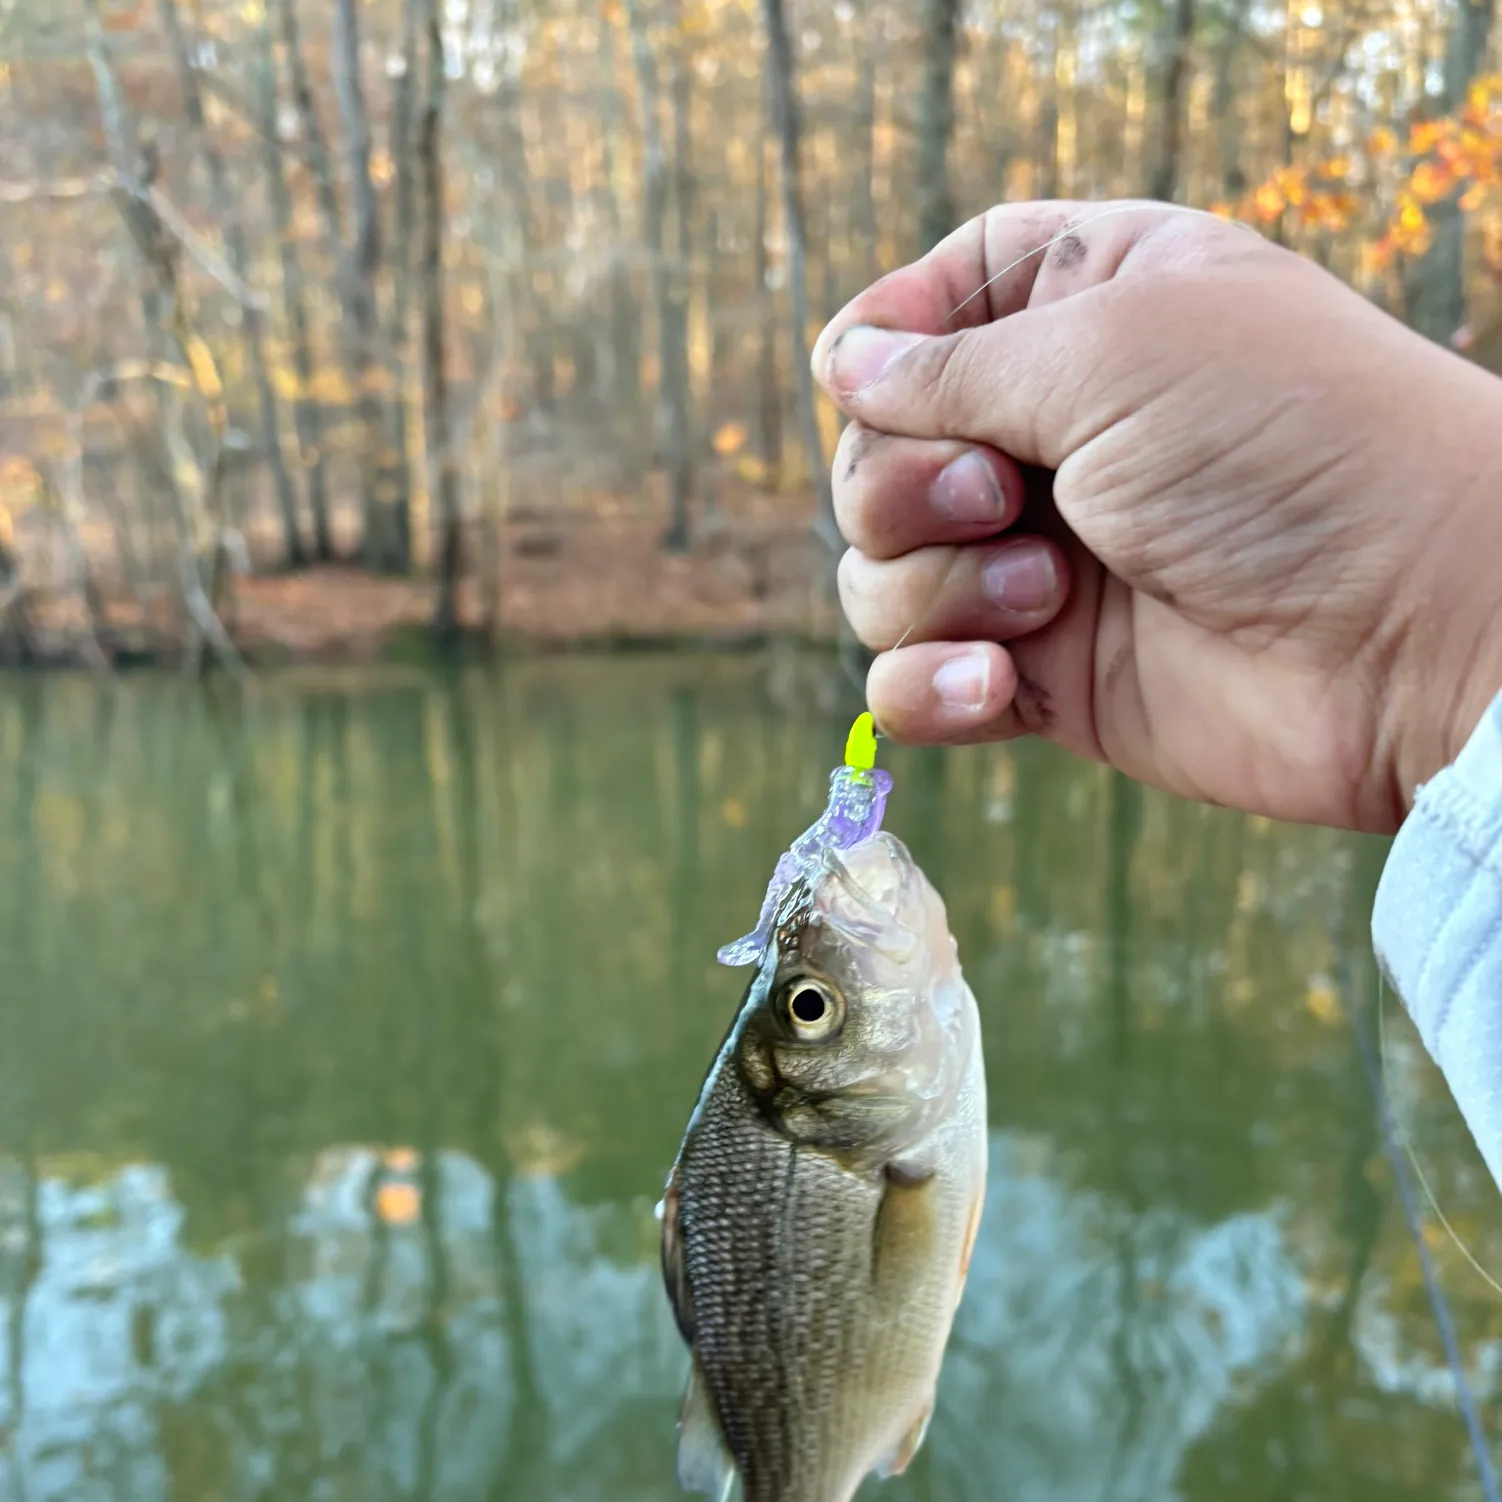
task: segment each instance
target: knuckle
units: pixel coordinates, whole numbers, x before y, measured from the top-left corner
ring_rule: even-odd
[[[961,333],[930,340],[912,350],[905,358],[906,373],[929,417],[929,427],[935,436],[947,437],[959,436],[965,425],[965,417],[974,403],[975,351],[976,341],[973,336]]]
[[[832,495],[837,527],[847,542],[854,546],[861,546],[868,531],[872,492],[870,477],[873,450],[879,443],[880,435],[861,424],[852,421],[840,437],[833,463]]]
[[[867,557],[857,549],[851,548],[842,556],[837,571],[837,586],[841,607],[855,635],[868,648],[877,649],[885,644],[889,625],[890,601],[894,592],[883,587],[883,566]]]
[[[841,606],[853,625],[863,603],[863,593],[859,586],[859,572],[864,561],[860,553],[853,547],[847,549],[840,559],[836,572],[837,591]]]

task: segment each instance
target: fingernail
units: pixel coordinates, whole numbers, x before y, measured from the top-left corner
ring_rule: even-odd
[[[836,340],[829,357],[829,379],[834,388],[846,394],[856,393],[875,383],[883,374],[895,358],[921,341],[924,336],[907,333],[899,333],[867,326],[854,326]]]
[[[984,651],[968,649],[948,659],[936,670],[933,680],[933,687],[941,702],[949,708],[971,711],[981,708],[986,700],[989,684],[989,657]]]
[[[1035,546],[1013,548],[997,554],[983,569],[982,582],[984,590],[993,603],[1010,612],[1029,613],[1043,609],[1052,602],[1057,586],[1057,576],[1052,557],[1046,549]]]
[[[930,501],[936,511],[952,520],[964,522],[984,522],[1000,519],[1004,509],[1004,497],[993,467],[979,451],[972,449],[952,461],[939,472],[930,489]]]

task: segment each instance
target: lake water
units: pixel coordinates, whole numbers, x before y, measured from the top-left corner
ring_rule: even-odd
[[[0,1498],[5,1502],[324,1502],[670,1502],[674,1424],[685,1362],[658,1278],[653,1209],[703,1074],[747,977],[714,964],[715,947],[750,928],[778,850],[815,815],[858,698],[822,665],[801,658],[554,659],[448,676],[401,670],[271,676],[241,691],[159,678],[0,681]],[[1469,1498],[1481,1494],[1349,1019],[1373,994],[1365,920],[1383,844],[1253,821],[1139,792],[1100,769],[1033,747],[882,753],[897,780],[888,815],[945,896],[986,1027],[993,1163],[983,1227],[927,1445],[908,1476],[861,1493],[893,1502],[1122,1502]],[[1388,1008],[1389,1083],[1441,1205],[1484,1263],[1502,1269],[1502,1203],[1409,1026]],[[1502,1302],[1430,1231],[1487,1430],[1502,1435]]]

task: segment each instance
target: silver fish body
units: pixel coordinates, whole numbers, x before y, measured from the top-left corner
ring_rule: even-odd
[[[827,854],[822,873],[787,894],[761,966],[700,1093],[663,1201],[663,1273],[693,1365],[680,1424],[678,1479],[685,1488],[723,1499],[739,1475],[744,1502],[847,1502],[866,1475],[903,1471],[922,1441],[980,1215],[986,1171],[985,1096],[978,1016],[939,897],[899,840],[884,832],[838,857]]]

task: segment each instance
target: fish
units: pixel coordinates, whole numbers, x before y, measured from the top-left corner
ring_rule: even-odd
[[[738,1477],[744,1502],[847,1502],[866,1477],[902,1474],[925,1439],[945,1350],[966,1279],[984,1202],[987,1163],[986,1096],[978,1010],[938,893],[898,837],[881,830],[847,849],[821,849],[781,894],[757,970],[701,1087],[659,1206],[663,1282],[692,1361],[678,1426],[677,1475],[680,1488],[726,1502]]]

